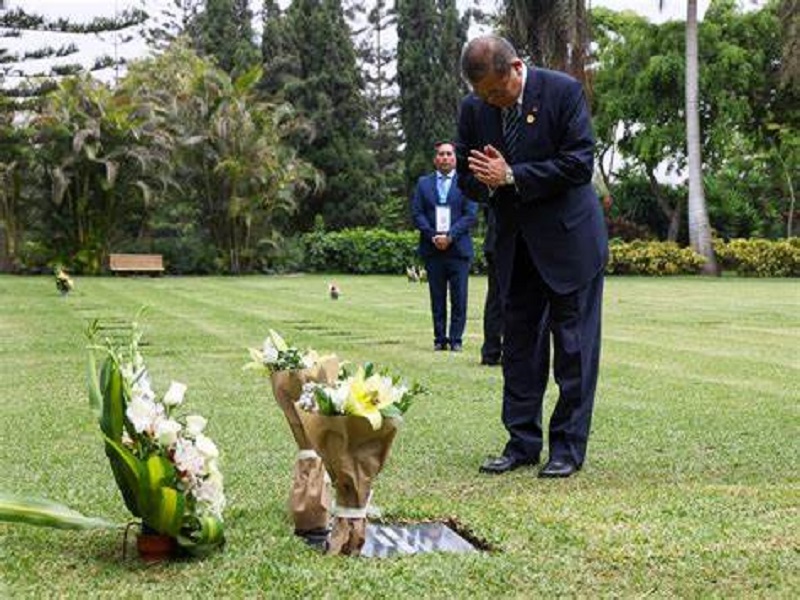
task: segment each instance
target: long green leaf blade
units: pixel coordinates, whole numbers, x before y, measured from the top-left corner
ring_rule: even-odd
[[[87,367],[87,384],[90,406],[95,413],[96,417],[100,420],[102,413],[103,399],[97,370],[96,359],[94,352],[89,352]]]
[[[139,504],[141,461],[134,456],[127,448],[105,436],[106,446],[106,452],[116,481],[128,509],[135,517],[141,517],[142,513]]]
[[[101,518],[88,517],[64,505],[41,498],[19,496],[0,492],[0,521],[25,523],[31,525],[76,530],[106,528],[114,528],[118,526]]]
[[[110,440],[120,441],[122,436],[125,405],[123,394],[123,388],[122,375],[119,367],[113,359],[109,357],[104,362],[101,372],[101,386],[103,397],[102,415],[100,424],[103,432]]]

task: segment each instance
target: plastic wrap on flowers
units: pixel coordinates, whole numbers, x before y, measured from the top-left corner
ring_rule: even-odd
[[[308,369],[280,371],[271,374],[271,380],[275,399],[283,411],[299,449],[293,472],[292,482],[288,502],[296,533],[327,529],[329,525],[331,500],[331,494],[323,463],[308,439],[295,403],[300,396],[304,384],[309,381],[328,383],[335,381],[339,367],[338,360],[331,358]]]
[[[328,550],[329,554],[358,555],[364,545],[366,528],[366,511],[374,479],[382,469],[388,457],[391,446],[398,430],[399,419],[384,418],[381,427],[375,431],[367,419],[356,416],[327,416],[299,411],[307,436],[322,459],[333,481],[337,502],[334,525]]]

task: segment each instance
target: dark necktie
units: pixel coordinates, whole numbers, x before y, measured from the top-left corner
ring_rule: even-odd
[[[521,112],[519,103],[515,102],[513,106],[503,109],[503,133],[506,150],[506,155],[507,163],[512,164],[517,161],[521,132]]]

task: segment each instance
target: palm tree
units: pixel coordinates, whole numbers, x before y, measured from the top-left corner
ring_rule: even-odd
[[[692,249],[706,259],[702,272],[709,275],[719,274],[713,250],[711,232],[703,186],[701,142],[699,115],[699,84],[698,33],[697,0],[687,0],[685,86],[685,104],[687,143],[688,181],[688,218],[690,242]],[[660,0],[659,4],[662,9],[665,1]]]

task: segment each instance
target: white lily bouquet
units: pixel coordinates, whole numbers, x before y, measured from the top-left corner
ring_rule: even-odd
[[[334,355],[320,356],[314,351],[301,352],[298,348],[288,345],[277,332],[270,330],[261,350],[250,348],[251,361],[244,368],[260,371],[270,376],[274,398],[283,412],[298,447],[293,473],[291,489],[288,502],[296,533],[309,539],[324,539],[328,532],[331,502],[330,486],[322,461],[307,436],[296,405],[307,382],[335,382],[339,369],[339,361]]]
[[[105,442],[105,449],[116,481],[129,512],[141,519],[143,533],[158,533],[174,538],[179,547],[191,554],[202,555],[224,544],[222,512],[225,504],[222,474],[218,466],[219,452],[215,444],[205,433],[206,419],[196,414],[178,416],[178,409],[183,405],[186,385],[173,381],[163,397],[154,392],[148,371],[139,349],[141,333],[133,322],[128,345],[120,347],[108,342],[103,346],[93,345],[89,374],[89,399],[96,412]],[[105,357],[99,369],[95,365],[94,353],[104,352]]]
[[[297,404],[301,410],[300,415],[307,436],[321,457],[332,479],[336,494],[335,520],[328,546],[329,554],[359,555],[366,539],[366,519],[373,481],[384,466],[403,415],[409,409],[413,396],[422,390],[419,386],[408,387],[395,378],[379,372],[371,362],[353,369],[343,368],[336,382],[307,382]]]

